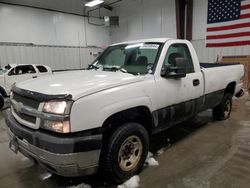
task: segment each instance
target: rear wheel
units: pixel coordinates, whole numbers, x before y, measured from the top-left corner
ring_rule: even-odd
[[[216,120],[225,120],[229,118],[231,113],[232,105],[232,95],[228,93],[226,94],[225,94],[221,102],[218,106],[213,109],[213,119]]]
[[[137,123],[127,123],[115,130],[111,135],[108,141],[104,147],[102,152],[100,164],[101,171],[107,180],[119,183],[123,182],[128,179],[134,175],[138,174],[142,169],[144,165],[147,156],[149,145],[149,141],[148,134],[144,127]]]

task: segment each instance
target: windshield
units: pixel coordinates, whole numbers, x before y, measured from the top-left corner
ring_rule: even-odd
[[[0,75],[2,75],[8,71],[9,70],[4,69],[0,69]]]
[[[108,48],[90,65],[88,69],[100,69],[104,71],[120,71],[129,73],[137,75],[140,74],[145,74],[152,73],[152,69],[156,61],[158,54],[159,53],[161,44],[159,43],[138,43],[134,44],[124,44],[112,46]]]
[[[0,68],[0,75],[2,75],[6,73],[6,72],[12,68],[9,64],[8,65],[4,66],[6,67]]]

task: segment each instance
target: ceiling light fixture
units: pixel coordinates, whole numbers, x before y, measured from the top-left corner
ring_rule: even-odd
[[[104,3],[104,1],[102,0],[93,0],[89,2],[84,5],[88,7],[93,7],[100,4]]]

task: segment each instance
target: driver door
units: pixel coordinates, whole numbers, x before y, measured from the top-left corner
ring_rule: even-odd
[[[183,43],[179,43],[177,44],[173,44],[169,47],[165,57],[162,69],[166,66],[175,66],[175,58],[184,58],[186,63],[186,76],[181,78],[168,78],[160,76],[156,81],[156,84],[158,96],[158,105],[160,107],[155,114],[158,118],[158,125],[160,129],[164,128],[169,127],[195,115],[200,98],[203,92],[202,73],[200,72],[195,72],[191,55],[187,44]]]

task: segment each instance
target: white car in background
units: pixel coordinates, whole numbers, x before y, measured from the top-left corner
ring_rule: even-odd
[[[0,109],[3,107],[4,103],[4,98],[9,96],[11,88],[11,86],[15,83],[17,83],[26,80],[39,77],[45,75],[52,74],[51,68],[47,66],[43,65],[23,64],[8,64],[8,65],[1,69],[0,70]]]

